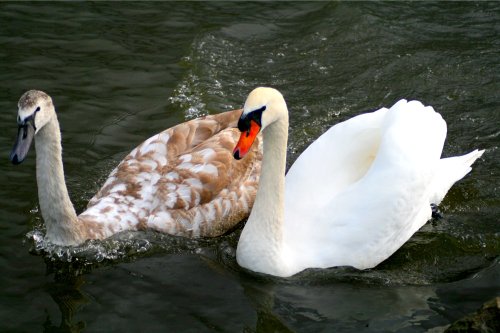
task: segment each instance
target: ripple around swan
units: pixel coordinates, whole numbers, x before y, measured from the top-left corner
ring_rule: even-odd
[[[477,272],[496,263],[493,259],[497,250],[494,245],[494,239],[485,239],[479,235],[475,237],[480,241],[478,246],[470,246],[479,242],[469,239],[460,239],[444,234],[436,236],[432,233],[420,232],[387,260],[375,268],[361,271],[350,267],[335,267],[327,269],[308,269],[290,278],[279,278],[248,271],[238,266],[236,259],[236,247],[242,227],[241,224],[238,230],[216,239],[191,239],[163,234],[152,231],[130,231],[122,232],[104,240],[89,240],[78,246],[71,247],[55,245],[45,240],[43,228],[36,228],[26,235],[26,240],[31,246],[30,252],[34,255],[43,256],[47,264],[57,272],[76,276],[101,265],[115,265],[121,262],[127,262],[159,255],[193,254],[202,257],[215,269],[224,271],[236,275],[250,276],[255,279],[268,283],[283,285],[319,285],[328,284],[334,281],[341,283],[351,283],[363,285],[398,286],[410,285],[421,286],[457,281],[472,276]],[[461,260],[457,260],[457,252],[462,252]],[[430,224],[423,229],[433,228]]]
[[[44,230],[36,229],[26,235],[27,241],[31,243],[31,253],[35,255],[40,255],[51,261],[62,263],[74,263],[84,265],[90,265],[104,262],[123,261],[124,259],[135,258],[146,255],[152,255],[159,252],[166,254],[181,253],[197,253],[201,247],[206,246],[206,240],[196,240],[162,234],[151,231],[130,231],[122,232],[104,240],[89,240],[78,246],[61,246],[53,244],[45,240]]]

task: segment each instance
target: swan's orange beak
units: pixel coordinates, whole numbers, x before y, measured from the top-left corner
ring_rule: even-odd
[[[247,130],[242,132],[238,142],[233,151],[234,158],[238,160],[242,158],[247,154],[251,147],[255,139],[260,131],[261,127],[258,123],[251,119],[250,124],[250,128]]]

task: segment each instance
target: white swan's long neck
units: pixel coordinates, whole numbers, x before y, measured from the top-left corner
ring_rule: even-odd
[[[36,157],[36,170],[40,208],[47,230],[47,239],[56,244],[73,245],[81,242],[81,234],[79,228],[77,216],[68,194],[64,177],[60,128],[56,116],[38,131],[35,139]]]
[[[288,133],[288,113],[285,109],[283,117],[266,127],[263,132],[263,157],[259,187],[251,214],[240,237],[237,250],[237,260],[240,265],[254,271],[277,275],[283,275],[284,263],[282,258],[285,193],[285,181],[286,153]]]

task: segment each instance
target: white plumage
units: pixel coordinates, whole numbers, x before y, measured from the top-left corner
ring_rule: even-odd
[[[281,94],[272,88],[257,88],[248,97],[240,122],[253,117],[252,112],[266,106],[261,118],[264,146],[264,153],[260,185],[254,207],[240,238],[237,251],[237,259],[240,265],[255,271],[280,276],[289,276],[308,268],[322,268],[347,265],[362,269],[374,267],[387,258],[406,242],[431,216],[431,204],[439,204],[450,187],[471,170],[470,165],[484,153],[476,150],[464,156],[440,159],[446,133],[446,123],[432,107],[424,107],[420,102],[401,100],[389,109],[384,108],[374,112],[360,115],[332,127],[308,147],[295,162],[284,179],[284,171],[288,124],[288,110]]]

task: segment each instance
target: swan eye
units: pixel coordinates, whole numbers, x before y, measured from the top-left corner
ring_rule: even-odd
[[[256,122],[261,128],[261,123],[262,113],[266,110],[266,106],[262,106],[262,107],[249,112],[248,114],[244,115],[239,119],[238,124],[238,128],[243,134],[243,132],[247,132],[247,136],[249,135],[251,126],[250,122],[252,121]]]
[[[40,107],[38,106],[35,111],[36,112],[40,111]]]
[[[262,115],[262,112],[266,110],[266,106],[265,105],[260,108],[252,111],[252,113],[257,114],[260,116]]]
[[[261,108],[251,111],[248,115],[249,122],[253,120],[254,121],[260,126],[262,126],[261,122],[262,120],[262,113],[266,110],[266,106],[262,106]],[[250,130],[251,129],[247,130],[250,131]]]

